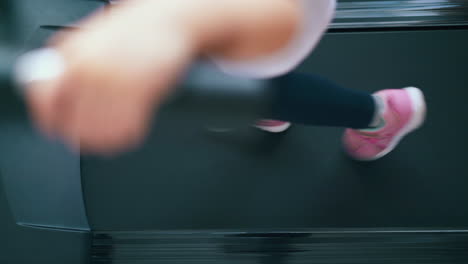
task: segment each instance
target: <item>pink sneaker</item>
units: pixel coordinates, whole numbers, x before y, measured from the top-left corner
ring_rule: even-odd
[[[256,127],[262,130],[273,133],[280,133],[286,131],[291,125],[291,123],[282,121],[274,120],[260,120],[256,122],[255,127]]]
[[[381,98],[385,105],[382,116],[384,123],[381,128],[360,130],[346,129],[343,139],[344,145],[347,152],[354,159],[365,161],[370,161],[378,159],[391,152],[398,144],[404,136],[418,128],[424,123],[426,112],[426,106],[424,97],[422,91],[417,88],[411,87],[410,88],[389,90],[384,90],[374,94]]]

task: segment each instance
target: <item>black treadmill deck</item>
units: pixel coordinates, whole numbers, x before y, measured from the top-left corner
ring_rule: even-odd
[[[92,256],[92,264],[107,263],[132,263],[136,264],[151,263],[188,263],[234,263],[297,264],[301,263],[344,264],[368,263],[391,264],[397,263],[408,264],[463,264],[468,262],[468,231],[464,230],[337,230],[330,231],[321,230],[296,231],[285,232],[190,232],[186,231],[168,232],[97,232],[93,235]]]

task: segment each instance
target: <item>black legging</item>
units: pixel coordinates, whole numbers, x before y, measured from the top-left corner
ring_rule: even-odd
[[[351,128],[368,128],[374,116],[376,109],[375,102],[371,94],[365,92],[348,89],[339,86],[323,78],[313,75],[297,73],[292,73],[275,79],[275,96],[273,106],[267,117],[273,119],[308,125],[344,127]]]

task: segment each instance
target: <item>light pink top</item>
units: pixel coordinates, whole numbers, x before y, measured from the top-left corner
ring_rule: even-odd
[[[336,5],[336,0],[299,0],[305,15],[304,23],[298,34],[291,42],[288,46],[276,53],[268,57],[253,61],[248,61],[236,62],[225,60],[221,58],[213,58],[213,61],[224,71],[237,76],[256,78],[268,78],[284,74],[292,70],[300,64],[313,50],[319,42],[333,18]]]

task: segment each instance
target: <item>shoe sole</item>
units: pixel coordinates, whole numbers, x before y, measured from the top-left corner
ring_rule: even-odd
[[[396,147],[405,136],[421,127],[423,125],[426,118],[427,107],[425,101],[424,95],[420,89],[413,87],[409,87],[404,89],[409,95],[412,103],[413,115],[409,122],[403,127],[399,133],[397,133],[386,149],[379,153],[373,158],[365,159],[355,158],[356,160],[361,161],[373,161],[381,158],[385,156],[395,149]]]
[[[278,126],[254,126],[257,128],[267,132],[274,133],[280,133],[286,131],[291,125],[291,123],[285,123],[285,124]]]
[[[254,127],[267,132],[274,133],[280,133],[285,131],[290,128],[291,124],[292,123],[287,123],[280,126],[258,126],[254,125]],[[230,132],[234,129],[226,128],[215,128],[211,127],[207,129],[211,132],[222,133]]]

